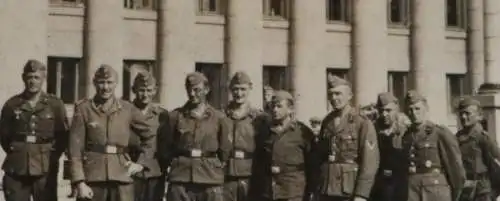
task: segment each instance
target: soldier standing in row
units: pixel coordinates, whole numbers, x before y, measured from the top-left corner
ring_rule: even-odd
[[[269,114],[272,112],[272,98],[274,91],[274,90],[271,86],[267,85],[263,88],[264,103],[264,107],[263,107],[265,112]]]
[[[429,108],[426,99],[415,91],[409,91],[405,99],[406,109],[407,115],[411,121],[411,124],[403,138],[404,148],[407,155],[408,179],[408,201],[451,201],[457,199],[462,189],[465,179],[465,172],[462,163],[459,147],[454,135],[444,126],[436,124],[428,120],[427,113]]]
[[[206,97],[209,92],[208,81],[204,75],[198,72],[194,72],[187,75],[185,82],[186,91],[189,99],[187,103],[170,113],[170,131],[160,133],[163,135],[161,144],[169,149],[160,151],[162,160],[171,160],[170,171],[168,177],[170,182],[166,200],[177,201],[219,201],[223,200],[223,192],[222,186],[224,182],[225,165],[229,158],[231,149],[231,143],[228,138],[230,132],[224,114],[211,106],[207,102]]]
[[[2,168],[5,172],[3,183],[4,196],[6,201],[29,201],[32,195],[34,201],[57,201],[57,179],[59,160],[67,145],[67,121],[66,114],[63,102],[55,96],[49,95],[42,91],[42,86],[46,78],[46,66],[37,60],[29,60],[24,67],[22,77],[25,87],[23,92],[10,98],[3,106],[0,119],[0,143],[4,151],[7,155],[4,161]]]
[[[152,103],[157,91],[156,79],[148,72],[141,72],[135,77],[132,88],[136,98],[133,101],[134,106],[140,110],[142,117],[149,127],[148,132],[133,136],[138,138],[138,145],[143,144],[151,145],[145,147],[142,149],[137,149],[133,152],[131,154],[132,161],[142,164],[145,164],[145,170],[139,173],[134,176],[135,190],[135,201],[160,201],[163,199],[165,188],[165,176],[159,163],[159,160],[156,153],[157,149],[157,134],[159,130],[163,130],[161,127],[168,125],[168,112],[159,106],[157,106]],[[158,145],[162,147],[166,145]]]
[[[288,92],[282,91],[276,91],[272,100],[272,121],[263,135],[262,145],[259,145],[258,168],[259,174],[256,175],[260,182],[262,198],[257,200],[302,201],[306,198],[309,198],[315,187],[313,181],[314,168],[312,147],[313,137],[312,131],[304,124],[292,118],[294,102],[293,98]]]
[[[498,169],[500,157],[500,151],[496,144],[483,129],[479,122],[481,117],[480,112],[480,105],[479,101],[469,98],[465,98],[460,101],[458,107],[458,115],[463,129],[459,130],[456,135],[459,143],[464,167],[466,172],[466,182],[461,197],[460,201],[490,201],[492,197],[492,191],[490,179],[494,179],[490,171],[493,165]]]
[[[248,96],[252,88],[252,83],[249,76],[243,72],[236,72],[230,82],[230,88],[232,99],[225,111],[229,125],[229,138],[232,143],[233,150],[229,159],[227,167],[226,182],[224,188],[224,201],[251,201],[253,196],[256,194],[253,190],[250,179],[254,171],[253,164],[254,153],[256,146],[257,139],[259,136],[259,129],[264,127],[267,119],[263,112],[252,107],[248,101]]]
[[[77,200],[108,201],[134,201],[134,189],[132,175],[140,172],[147,168],[147,164],[139,164],[132,162],[128,153],[131,139],[135,133],[141,136],[148,132],[149,127],[141,118],[140,111],[127,101],[116,98],[114,94],[118,79],[116,70],[107,65],[103,65],[96,70],[93,80],[96,94],[93,98],[83,100],[76,104],[75,111],[70,131],[69,152],[69,157],[71,165],[71,181],[76,190]],[[142,150],[147,150],[152,144],[142,143]]]
[[[401,114],[397,98],[392,94],[388,92],[378,94],[376,106],[379,114],[375,126],[378,136],[378,141],[380,153],[380,163],[374,186],[370,198],[373,201],[403,201],[407,199],[406,176],[406,170],[400,161],[404,161],[406,156],[403,149],[402,142],[402,138],[409,125],[405,120],[403,114]]]
[[[379,153],[376,133],[372,123],[368,118],[362,116],[349,105],[352,95],[350,84],[346,81],[333,75],[328,82],[328,97],[333,109],[323,121],[319,140],[316,146],[316,154],[319,158],[320,176],[321,180],[319,183],[319,200],[324,201],[364,201],[368,199],[372,187],[379,163]]]

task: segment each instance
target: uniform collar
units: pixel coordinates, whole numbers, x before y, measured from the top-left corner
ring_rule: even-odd
[[[18,97],[20,100],[20,104],[19,108],[20,110],[29,111],[38,111],[44,108],[48,104],[49,100],[49,95],[44,92],[41,92],[39,99],[34,108],[30,105],[29,101],[25,94],[26,93],[21,93]]]
[[[206,102],[206,107],[204,112],[201,118],[208,118],[213,115],[213,113],[215,110],[212,106],[207,103]],[[186,103],[182,108],[182,112],[184,115],[185,116],[193,118],[197,118],[198,117],[194,117],[191,113],[191,107],[189,103]]]
[[[251,107],[249,103],[245,103],[243,107],[245,108],[245,113],[244,115],[240,117],[236,117],[234,113],[234,112],[236,108],[235,104],[233,102],[229,104],[225,110],[226,115],[232,119],[243,119],[247,117],[254,118],[258,115],[257,114],[256,110]]]
[[[95,102],[95,98],[97,97],[94,97],[91,101],[92,108],[96,111],[100,112],[101,113],[111,114],[115,112],[120,110],[122,108],[122,104],[120,102],[116,97],[112,97],[110,101],[112,101],[112,102],[109,109],[105,112],[101,110]]]

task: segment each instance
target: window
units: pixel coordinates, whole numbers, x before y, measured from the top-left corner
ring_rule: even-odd
[[[66,6],[83,6],[84,3],[82,2],[85,0],[51,0],[49,1],[51,5]]]
[[[350,4],[350,0],[328,0],[326,1],[327,5],[326,7],[327,9],[327,19],[328,21],[332,21],[349,22],[350,18],[350,10],[351,6]]]
[[[223,14],[223,8],[222,10],[224,4],[222,2],[226,0],[198,0],[199,10],[201,14]]]
[[[155,61],[145,60],[125,60],[123,66],[124,64],[123,73],[123,97],[121,97],[125,100],[129,100],[130,101],[134,99],[134,98],[132,90],[132,85],[136,75],[139,73],[137,72],[146,71],[151,73],[154,75],[157,82],[157,84],[160,79],[160,75],[157,68],[156,67]],[[155,102],[159,102],[159,93],[157,93],[156,97],[152,100]]]
[[[227,86],[229,74],[228,69],[221,64],[215,63],[196,63],[196,71],[204,74],[207,78],[209,82],[210,92],[207,99],[211,105],[219,109],[224,108],[228,101],[228,86]]]
[[[263,6],[264,16],[271,18],[286,19],[288,16],[288,2],[290,1],[284,0],[263,0]]]
[[[288,68],[285,66],[264,66],[263,69],[263,86],[270,86],[275,90],[289,90],[291,89],[289,79],[289,75]]]
[[[388,6],[388,15],[389,23],[392,24],[407,25],[409,21],[409,0],[387,0],[389,1]]]
[[[158,4],[157,5],[157,0],[124,0],[124,8],[128,9],[145,10],[154,10],[157,8]]]
[[[447,74],[446,79],[447,77],[448,106],[449,104],[450,111],[455,111],[455,106],[456,108],[459,98],[460,98],[465,95],[468,94],[466,88],[466,83],[465,78],[466,80],[466,75],[464,74]]]
[[[327,68],[326,71],[326,79],[327,91],[328,89],[328,80],[329,80],[331,76],[336,76],[340,78],[344,79],[348,81],[350,80],[349,77],[349,70],[347,69],[331,68]],[[332,109],[332,107],[328,99],[329,98],[327,94],[327,111],[331,111]],[[324,93],[328,94],[327,92]]]
[[[408,72],[389,72],[388,75],[388,91],[392,93],[399,101],[400,108],[402,109],[405,107],[404,100],[405,97],[408,90]]]
[[[53,94],[62,99],[65,104],[72,104],[85,96],[85,91],[83,87],[85,80],[83,67],[81,64],[81,58],[52,57],[48,57],[47,74],[47,93]]]
[[[466,6],[467,1],[465,0],[446,0],[447,6],[447,17],[446,22],[448,27],[463,28],[465,28],[466,24],[466,17],[467,13]]]

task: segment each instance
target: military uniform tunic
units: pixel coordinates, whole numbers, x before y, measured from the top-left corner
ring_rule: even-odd
[[[167,144],[173,145],[167,150],[163,150],[163,159],[171,160],[168,178],[171,183],[167,195],[167,200],[202,200],[215,201],[222,200],[222,185],[224,182],[224,173],[225,165],[230,156],[231,148],[231,143],[228,138],[229,136],[229,129],[224,114],[211,106],[207,106],[206,110],[200,118],[195,118],[191,113],[191,109],[186,105],[171,112],[170,117],[170,132],[161,135],[169,135],[163,138]]]
[[[335,126],[334,119],[335,116],[333,112],[328,115],[323,122],[316,150],[319,159],[320,175],[319,188],[320,200],[349,200],[356,196],[365,198],[369,197],[375,177],[379,163],[379,151],[377,143],[377,136],[373,125],[370,120],[362,116],[352,108],[345,108],[344,113],[340,116],[339,123]]]
[[[128,173],[127,162],[132,161],[128,153],[134,133],[141,135],[148,135],[150,128],[141,117],[139,110],[134,106],[128,102],[114,98],[108,110],[104,110],[97,106],[93,99],[85,99],[76,104],[75,111],[70,132],[69,151],[69,155],[71,166],[71,179],[72,183],[85,182],[91,187],[94,192],[93,200],[98,201],[104,201],[108,200],[108,194],[113,194],[110,200],[126,201],[134,199],[133,184],[132,186],[133,179]],[[153,145],[148,142],[146,143],[141,143],[141,148],[146,150]],[[139,163],[148,169],[148,161],[139,159]]]
[[[267,119],[263,112],[249,107],[246,114],[241,117],[237,117],[229,107],[226,112],[230,134],[228,135],[229,140],[232,144],[233,149],[229,158],[227,167],[226,180],[224,187],[224,196],[226,201],[241,201],[250,200],[252,195],[256,194],[256,192],[250,191],[251,183],[255,183],[250,178],[254,172],[253,160],[254,158],[256,146],[260,132],[265,125]]]
[[[313,191],[315,187],[312,181],[314,173],[312,145],[314,136],[311,130],[301,122],[293,121],[286,125],[282,125],[282,130],[277,130],[268,126],[267,132],[262,135],[262,146],[259,146],[259,155],[257,160],[259,173],[255,176],[259,178],[259,183],[261,187],[262,197],[267,200],[301,200],[306,196]]]
[[[465,187],[460,200],[476,201],[491,200],[492,187],[490,180],[491,177],[490,170],[491,165],[498,166],[497,162],[500,160],[500,151],[495,143],[483,129],[481,125],[477,124],[469,129],[461,129],[456,135],[459,143],[464,167],[466,172],[466,179],[473,185]]]
[[[461,191],[465,178],[465,174],[457,141],[454,136],[448,129],[443,126],[437,125],[428,121],[419,126],[412,125],[405,134],[403,141],[407,158],[406,162],[408,170],[408,201],[450,201],[456,199]]]
[[[29,200],[29,196],[33,194],[35,201],[44,199],[57,200],[57,178],[59,159],[66,148],[67,144],[67,121],[66,114],[63,102],[56,97],[48,94],[42,93],[39,98],[39,100],[33,108],[23,94],[16,95],[8,100],[3,107],[0,120],[0,143],[3,149],[7,154],[2,167],[6,174],[4,177],[4,194],[7,201],[14,200],[18,201]]]

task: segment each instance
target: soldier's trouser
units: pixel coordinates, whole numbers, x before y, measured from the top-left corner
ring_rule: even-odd
[[[404,178],[394,177],[381,176],[377,176],[375,183],[372,188],[372,191],[370,195],[370,201],[403,201],[407,200],[407,188],[406,186],[407,182]]]
[[[91,188],[93,192],[93,196],[91,200],[85,199],[77,199],[77,201],[134,201],[134,187],[133,183],[125,183],[110,181],[106,182],[90,182],[86,184]]]
[[[5,174],[3,178],[3,183],[4,197],[6,201],[30,201],[30,197],[33,196],[33,201],[51,201],[57,198],[57,189],[48,183],[49,179],[49,175],[35,176],[29,176],[13,175]]]
[[[409,176],[408,191],[408,201],[451,201],[451,191],[446,179],[445,175],[440,173],[426,173],[422,174],[414,174]]]
[[[317,196],[317,197],[316,201],[350,201],[353,200],[349,197],[342,197],[332,196],[321,195]]]
[[[224,201],[253,201],[248,197],[249,195],[249,179],[233,179],[235,180],[230,180],[225,182],[223,190],[224,194]]]
[[[160,201],[163,199],[165,188],[165,181],[164,177],[155,177],[151,178],[136,178],[134,181],[135,197],[135,201]]]
[[[264,201],[303,201],[303,198],[301,197],[299,198],[284,199],[273,199],[275,200],[271,199],[264,199]]]
[[[195,183],[170,183],[167,194],[167,201],[223,201],[223,190],[222,186],[218,185],[197,184]]]

